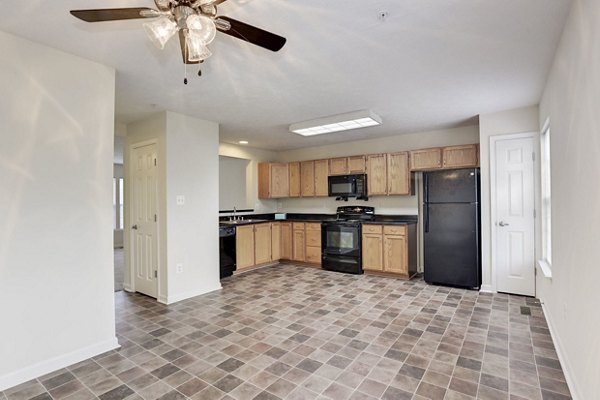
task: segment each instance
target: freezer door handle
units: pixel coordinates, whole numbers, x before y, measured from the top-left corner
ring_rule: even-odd
[[[424,208],[424,231],[425,233],[429,232],[429,204],[427,203],[425,203]]]

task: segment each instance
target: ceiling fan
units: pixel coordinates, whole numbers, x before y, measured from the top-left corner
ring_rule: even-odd
[[[86,22],[97,22],[146,18],[153,20],[143,25],[151,41],[162,50],[167,42],[173,35],[178,34],[184,64],[198,64],[212,55],[207,46],[214,40],[217,30],[231,36],[275,52],[279,51],[286,44],[286,38],[225,16],[217,16],[217,6],[227,0],[154,0],[157,9],[144,7],[103,9],[71,10],[72,15]]]

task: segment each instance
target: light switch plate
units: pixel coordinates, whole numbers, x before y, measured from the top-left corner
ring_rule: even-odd
[[[179,205],[184,205],[185,203],[185,196],[183,195],[177,195],[176,198],[176,204]]]

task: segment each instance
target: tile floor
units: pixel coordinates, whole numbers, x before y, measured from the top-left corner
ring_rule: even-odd
[[[370,276],[356,276],[288,265],[277,265],[223,280],[223,290],[166,307],[145,296],[116,292],[117,329],[121,350],[112,351],[0,393],[0,400],[37,399],[155,399],[174,400],[188,398],[203,400],[219,399],[258,400],[285,399],[463,399],[558,400],[571,398],[539,304],[534,299],[500,294],[494,295],[427,285],[422,280],[406,281]]]

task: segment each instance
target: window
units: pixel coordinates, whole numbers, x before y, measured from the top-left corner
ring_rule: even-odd
[[[551,164],[550,159],[551,155],[550,148],[550,130],[549,121],[547,121],[541,135],[541,213],[542,245],[542,258],[540,261],[540,265],[544,273],[547,277],[551,277],[552,253],[551,217]]]
[[[124,222],[123,213],[123,178],[113,178],[113,229],[123,229]]]

